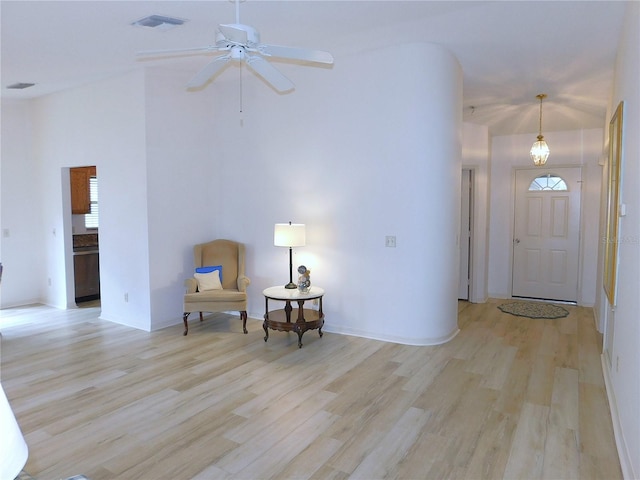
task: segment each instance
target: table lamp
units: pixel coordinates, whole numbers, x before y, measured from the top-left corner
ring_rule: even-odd
[[[3,389],[0,384],[0,479],[15,479],[21,471],[25,464],[28,456],[28,449],[22,434]]]
[[[274,246],[289,247],[289,260],[290,274],[289,283],[284,287],[288,289],[294,289],[298,286],[293,282],[292,271],[292,247],[305,246],[305,224],[293,224],[290,222],[287,224],[275,224],[274,233]]]

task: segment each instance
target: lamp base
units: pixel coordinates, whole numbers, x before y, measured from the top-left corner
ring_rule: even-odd
[[[284,286],[284,288],[289,289],[296,289],[297,287],[297,285],[291,282]]]

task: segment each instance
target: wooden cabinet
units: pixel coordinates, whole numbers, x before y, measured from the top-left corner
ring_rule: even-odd
[[[74,255],[75,296],[76,302],[91,300],[100,298],[100,284],[99,261],[99,253],[95,252],[86,252]]]
[[[90,166],[88,167],[79,167],[70,169],[71,199],[72,214],[85,214],[90,213],[90,178],[96,175],[96,166]]]

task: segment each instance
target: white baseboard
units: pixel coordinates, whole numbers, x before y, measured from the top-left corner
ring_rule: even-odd
[[[609,367],[605,355],[601,354],[601,361],[606,390],[613,426],[615,440],[622,472],[624,479],[630,480],[640,478],[640,477],[633,472],[633,467],[627,446],[624,438],[624,434],[617,409],[617,404],[611,380]]]
[[[434,338],[429,337],[425,338],[402,337],[390,335],[383,335],[366,331],[348,328],[332,324],[325,323],[323,327],[323,331],[332,333],[360,337],[375,340],[406,345],[423,346],[433,346],[443,344],[449,342],[461,331],[457,329],[442,337]]]

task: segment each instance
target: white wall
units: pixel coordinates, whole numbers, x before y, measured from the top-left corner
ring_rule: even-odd
[[[243,110],[240,114],[238,70],[233,67],[215,84],[199,92],[184,92],[185,74],[153,69],[36,100],[35,157],[42,163],[44,255],[53,286],[63,285],[68,265],[64,235],[51,238],[53,229],[64,231],[62,198],[65,167],[96,164],[100,180],[101,222],[100,229],[102,318],[151,331],[181,321],[183,280],[192,274],[191,247],[196,243],[222,236],[247,243],[247,273],[253,281],[249,291],[249,313],[259,320],[264,313],[263,288],[288,280],[287,252],[272,245],[273,223],[291,220],[308,224],[308,245],[296,251],[295,264],[305,263],[312,271],[312,281],[327,288],[325,307],[327,330],[419,344],[444,342],[457,332],[456,265],[462,128],[461,117],[462,74],[457,60],[439,46],[415,43],[410,49],[387,48],[345,58],[331,70],[283,64],[280,68],[302,85],[292,95],[278,95],[248,71],[243,71]],[[65,308],[66,293],[62,290],[45,294],[45,301]],[[396,235],[398,248],[384,248],[385,235]],[[377,66],[388,65],[383,73]]]
[[[235,238],[248,243],[247,273],[253,281],[249,291],[250,316],[261,319],[264,313],[263,288],[288,282],[288,251],[273,246],[273,223],[290,221],[307,224],[307,246],[294,250],[294,268],[303,263],[312,270],[311,281],[325,288],[326,330],[410,343],[438,343],[457,332],[456,271],[450,266],[457,263],[456,233],[458,228],[461,137],[461,73],[455,59],[438,47],[420,44],[408,49],[389,48],[343,58],[332,70],[278,66],[301,86],[292,95],[278,96],[248,74],[243,81],[243,114],[238,111],[238,82],[217,84],[209,90],[215,94],[216,110],[222,111],[215,127],[217,167],[230,182],[215,183],[220,192],[215,216],[218,236]],[[385,235],[396,235],[398,248],[384,248]],[[237,71],[225,72],[229,78],[236,78]],[[428,304],[433,315],[425,315]]]
[[[192,72],[178,73],[160,69],[147,71],[146,89],[147,201],[147,213],[149,228],[149,272],[151,312],[150,329],[154,330],[175,323],[182,313],[182,297],[185,277],[192,276],[193,262],[193,244],[215,239],[215,231],[219,218],[215,213],[217,206],[217,191],[222,183],[236,181],[222,176],[217,168],[215,139],[216,122],[222,120],[213,109],[212,94],[187,92],[184,87]]]
[[[640,478],[640,419],[637,414],[640,395],[640,325],[638,313],[640,309],[640,140],[638,134],[640,130],[640,57],[637,50],[640,40],[640,3],[629,1],[616,64],[615,86],[609,111],[609,118],[620,101],[624,101],[622,161],[621,166],[621,195],[620,202],[626,205],[627,214],[619,221],[619,254],[616,303],[615,311],[610,308],[602,289],[598,291],[600,302],[597,311],[607,314],[603,360],[603,365],[620,459],[625,479]]]
[[[34,157],[32,145],[33,129],[31,105],[27,102],[10,101],[2,99],[2,121],[0,179],[0,260],[4,269],[2,283],[0,287],[0,308],[36,303],[44,297],[45,282],[44,259],[42,245],[42,218],[38,193],[38,165]]]
[[[34,102],[35,133],[33,142],[39,167],[37,171],[42,194],[39,204],[44,232],[45,278],[52,278],[52,284],[44,293],[42,302],[63,308],[74,305],[72,299],[68,299],[69,270],[72,266],[70,215],[65,215],[69,207],[68,178],[68,167],[96,164],[100,182],[100,247],[102,318],[144,329],[149,329],[149,285],[144,100],[144,77],[141,71],[106,81],[44,97]],[[123,297],[124,291],[129,292],[129,302],[125,303]],[[67,225],[64,218],[70,219]]]
[[[512,243],[513,233],[514,177],[516,168],[532,167],[529,152],[536,135],[532,133],[527,135],[497,136],[492,138],[491,169],[489,237],[488,290],[489,296],[495,298],[510,298],[511,294]],[[598,163],[602,155],[602,129],[597,129],[563,132],[544,132],[545,138],[549,145],[551,153],[546,166],[582,166],[583,185],[582,192],[581,242],[580,273],[578,295],[578,304],[586,306],[594,306],[596,297],[597,254],[599,241],[598,231],[601,167]]]

